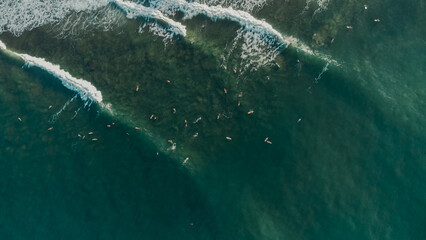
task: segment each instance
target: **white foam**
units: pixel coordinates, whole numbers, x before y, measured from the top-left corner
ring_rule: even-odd
[[[126,16],[131,19],[134,18],[140,17],[144,17],[151,18],[163,21],[170,25],[171,29],[171,31],[177,34],[184,36],[186,36],[186,27],[180,23],[173,20],[167,17],[161,12],[158,10],[152,8],[146,7],[141,4],[137,4],[137,3],[119,0],[112,0],[111,2],[115,3],[119,8],[126,12]]]
[[[208,5],[218,5],[226,7],[231,7],[235,9],[243,10],[248,12],[252,12],[254,10],[259,10],[263,8],[266,4],[266,0],[195,0],[195,2],[197,2]]]
[[[186,29],[182,24],[171,19],[165,16],[158,10],[146,7],[141,4],[137,4],[133,2],[118,0],[18,0],[0,0],[0,34],[3,32],[9,32],[16,36],[20,36],[24,31],[28,31],[44,25],[59,22],[71,13],[78,13],[84,11],[91,11],[107,5],[111,2],[116,4],[121,9],[126,12],[128,18],[145,17],[157,19],[165,22],[171,26],[171,30],[177,34],[185,36],[186,34]]]
[[[278,50],[283,46],[287,47],[290,42],[288,41],[266,21],[256,19],[248,13],[240,10],[236,10],[231,7],[211,6],[195,2],[189,3],[183,0],[155,0],[151,1],[151,6],[152,6],[167,14],[172,15],[179,11],[184,14],[184,19],[190,19],[198,15],[205,15],[214,21],[221,20],[228,20],[236,22],[242,27],[237,33],[237,37],[234,41],[233,47],[235,47],[240,39],[243,39],[241,56],[242,60],[241,64],[244,69],[247,69],[251,66],[258,67],[274,61],[279,52]]]
[[[2,49],[6,50],[7,49],[5,44],[1,41],[0,42],[0,49]]]
[[[238,23],[247,30],[255,32],[269,38],[274,37],[278,38],[282,42],[286,43],[285,38],[268,23],[264,21],[256,19],[248,13],[240,10],[235,10],[231,7],[227,8],[224,8],[220,6],[209,6],[204,4],[196,3],[198,2],[189,3],[183,0],[155,0],[150,2],[154,7],[160,10],[169,14],[173,14],[177,11],[182,11],[185,15],[185,19],[190,19],[198,15],[205,15],[215,21],[220,19],[234,21]]]
[[[16,36],[21,35],[24,31],[33,29],[40,26],[60,21],[71,12],[78,12],[86,10],[93,10],[108,4],[109,0],[0,0],[0,33],[8,31]]]
[[[86,12],[74,12],[65,17],[65,18],[56,24],[52,30],[57,33],[56,37],[61,38],[78,38],[82,34],[96,30],[110,31],[115,28],[122,26],[125,22],[126,18],[120,10],[115,7],[111,6],[102,7],[94,11]]]
[[[0,45],[3,49],[9,53],[19,57],[24,60],[27,66],[35,66],[42,69],[46,71],[60,80],[62,84],[67,88],[79,94],[80,98],[84,101],[87,106],[94,102],[96,103],[100,103],[103,101],[101,92],[94,87],[91,83],[85,80],[76,78],[69,73],[61,69],[59,65],[55,65],[41,58],[34,57],[26,54],[22,54],[7,50],[5,44],[0,41]]]
[[[316,56],[329,62],[337,64],[336,62],[326,55],[318,53],[312,50],[306,45],[301,42],[297,39],[291,36],[284,36],[272,27],[270,24],[263,20],[256,19],[249,13],[239,10],[235,10],[231,7],[226,8],[219,6],[210,6],[195,2],[190,3],[183,0],[152,0],[150,5],[167,14],[172,15],[179,11],[183,13],[185,19],[190,19],[198,15],[205,15],[214,21],[219,20],[228,20],[236,22],[245,30],[261,36],[263,40],[270,44],[272,46],[283,46],[287,47],[292,44],[297,49],[307,54]]]
[[[237,30],[237,35],[234,39],[226,59],[230,59],[234,52],[240,53],[236,51],[237,47],[241,49],[241,51],[239,59],[241,60],[239,64],[235,66],[227,66],[237,72],[237,68],[240,73],[242,73],[249,69],[255,69],[263,66],[272,64],[274,62],[280,51],[280,46],[272,46],[267,42],[258,34],[249,31],[245,31],[242,29]]]
[[[59,0],[2,0],[0,4],[0,32],[8,31],[16,35],[20,34],[24,31],[49,23],[62,21],[65,17],[59,37],[66,37],[85,30],[90,26],[98,23],[105,24],[104,28],[109,30],[112,26],[116,26],[118,17],[114,11],[105,10],[105,19],[98,19],[97,13],[92,17],[84,18],[79,12],[87,10],[94,10],[112,3],[125,12],[127,18],[145,17],[160,20],[171,26],[166,29],[174,34],[186,36],[186,28],[182,23],[175,21],[166,15],[172,15],[178,11],[183,12],[186,20],[202,14],[215,21],[220,19],[234,21],[241,25],[246,34],[244,38],[246,42],[244,52],[249,53],[248,49],[253,50],[267,42],[274,51],[279,47],[292,45],[299,51],[316,56],[331,63],[335,63],[330,57],[312,50],[307,46],[292,36],[284,36],[265,21],[257,19],[247,12],[233,9],[232,6],[248,4],[252,6],[262,6],[264,0],[238,0],[234,1],[222,0],[199,0],[209,4],[224,4],[231,7],[211,6],[195,2],[187,2],[183,0],[150,0],[150,7],[128,1],[118,0],[75,0],[71,1]],[[168,40],[171,36],[162,30],[160,25],[150,25],[150,31]],[[264,53],[272,56],[276,55],[262,48]],[[325,6],[328,0],[317,0]],[[256,51],[256,56],[260,57],[262,52]],[[69,12],[73,12],[71,18]],[[253,42],[254,38],[258,42]]]
[[[266,42],[258,35],[251,32],[243,32],[243,38],[242,53],[241,57],[244,62],[245,60],[244,68],[247,69],[252,66],[257,68],[266,65],[271,64],[275,60],[279,53],[279,47],[274,47],[270,45]]]
[[[311,5],[316,5],[317,8],[315,9],[314,14],[315,16],[315,14],[324,10],[328,8],[327,7],[329,3],[330,0],[307,0],[306,3],[304,10],[305,11],[309,9]]]
[[[19,56],[30,66],[35,66],[40,68],[48,72],[59,79],[64,86],[73,91],[77,92],[82,100],[89,104],[93,102],[99,103],[102,102],[102,96],[101,92],[96,89],[91,83],[87,81],[82,79],[78,79],[74,77],[69,73],[61,69],[59,65],[55,65],[51,63],[46,61],[42,58],[35,57],[25,54],[18,54],[14,53]]]
[[[173,38],[174,34],[168,31],[155,22],[151,22],[149,23],[145,23],[139,27],[139,33],[143,33],[145,28],[147,28],[149,32],[155,35],[162,37],[165,45],[166,46],[168,42],[170,42]]]

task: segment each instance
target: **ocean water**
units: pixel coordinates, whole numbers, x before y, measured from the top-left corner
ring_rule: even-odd
[[[0,198],[0,239],[426,239],[426,129],[425,18],[423,1],[383,0],[356,1],[350,0],[199,0],[93,1],[87,0],[0,1]]]

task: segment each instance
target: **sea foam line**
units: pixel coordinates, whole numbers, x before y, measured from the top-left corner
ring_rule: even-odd
[[[8,53],[18,57],[25,61],[27,66],[34,66],[42,69],[46,71],[60,80],[63,86],[79,94],[80,98],[85,102],[85,105],[89,105],[94,102],[96,103],[100,103],[103,101],[101,92],[94,87],[91,83],[85,80],[76,78],[69,73],[61,69],[59,65],[55,65],[41,58],[34,57],[26,54],[17,53],[7,49],[5,44],[0,40],[0,48]]]
[[[171,31],[179,35],[186,36],[186,27],[182,24],[171,19],[167,17],[161,12],[159,10],[143,6],[143,5],[132,2],[125,1],[119,0],[112,0],[110,1],[126,13],[127,18],[131,19],[139,17],[144,17],[151,18],[163,21],[167,23],[171,27]]]

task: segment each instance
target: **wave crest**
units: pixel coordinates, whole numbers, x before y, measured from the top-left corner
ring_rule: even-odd
[[[0,46],[3,50],[12,55],[16,56],[20,58],[25,62],[25,66],[29,67],[34,66],[44,70],[54,76],[61,81],[62,85],[71,90],[79,94],[80,98],[85,102],[85,105],[89,105],[94,102],[97,103],[101,103],[103,100],[101,92],[94,86],[89,82],[85,80],[76,78],[71,75],[71,74],[60,68],[60,66],[51,63],[42,58],[35,57],[25,54],[17,53],[7,49],[5,44],[0,41]]]

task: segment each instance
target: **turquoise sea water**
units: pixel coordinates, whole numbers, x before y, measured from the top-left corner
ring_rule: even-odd
[[[426,168],[425,35],[424,1],[278,1],[198,1],[211,6],[220,4],[250,12],[256,19],[263,19],[284,36],[292,36],[313,50],[313,54],[305,53],[300,45],[294,44],[286,49],[275,42],[265,43],[258,35],[246,32],[233,20],[214,20],[204,15],[184,20],[182,11],[170,17],[186,26],[187,36],[170,35],[166,22],[141,17],[129,20],[114,4],[85,9],[84,5],[91,1],[76,1],[82,9],[72,9],[49,23],[28,25],[22,33],[4,9],[17,10],[20,5],[0,5],[1,40],[12,51],[42,58],[59,65],[73,76],[87,80],[102,92],[103,103],[86,106],[76,93],[64,87],[56,77],[37,67],[25,67],[23,61],[0,50],[0,219],[0,238],[6,239],[426,239]],[[48,19],[67,5],[58,1],[46,1],[41,15],[31,14],[37,6],[26,5],[31,17]],[[152,8],[161,1],[145,1],[144,5]],[[250,3],[261,3],[251,10]]]

